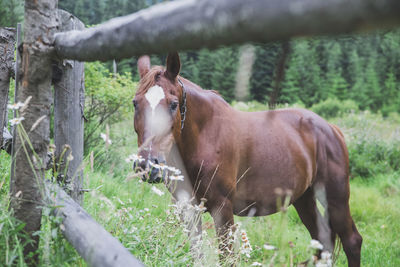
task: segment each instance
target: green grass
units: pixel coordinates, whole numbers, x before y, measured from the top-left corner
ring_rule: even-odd
[[[90,169],[89,158],[85,159],[86,164],[85,175],[85,187],[93,190],[85,195],[84,208],[101,224],[118,239],[138,258],[148,266],[189,266],[193,265],[190,253],[189,241],[178,218],[174,213],[175,209],[170,206],[170,196],[163,185],[155,185],[166,193],[162,196],[156,195],[151,189],[152,185],[140,182],[136,179],[126,180],[131,174],[131,166],[123,160],[137,149],[136,137],[133,133],[132,119],[112,125],[110,136],[114,143],[107,149],[101,144],[95,149],[94,171]],[[399,171],[393,168],[385,168],[381,172],[377,169],[366,177],[356,177],[351,180],[351,211],[356,224],[364,240],[362,250],[362,266],[400,266],[400,242],[398,238],[400,231],[400,186]],[[267,266],[276,251],[264,250],[265,242],[279,248],[275,263],[288,263],[291,253],[295,264],[310,258],[311,252],[308,248],[310,237],[292,206],[286,214],[280,213],[265,217],[251,218],[234,218],[246,232],[253,249],[250,259],[241,254],[237,266],[248,266],[255,262],[260,262]],[[373,143],[370,139],[386,141],[389,149],[398,137],[399,122],[394,116],[383,120],[382,116],[361,113],[333,119],[332,122],[339,125],[345,133],[349,146],[363,138],[367,141],[366,146]],[[2,151],[0,158],[0,266],[7,266],[5,259],[14,258],[13,265],[25,266],[21,258],[22,245],[17,242],[17,237],[23,234],[8,210],[8,177],[10,158]],[[87,266],[84,262],[69,244],[60,236],[56,220],[44,211],[39,254],[43,265],[48,266]],[[217,264],[215,236],[211,217],[207,214],[203,214],[203,227],[206,233],[203,249],[205,255],[204,266],[213,266]],[[336,266],[347,266],[345,254],[341,249]],[[289,241],[294,244],[294,248],[289,248]],[[254,109],[260,108],[254,104]],[[367,161],[368,156],[363,154]]]

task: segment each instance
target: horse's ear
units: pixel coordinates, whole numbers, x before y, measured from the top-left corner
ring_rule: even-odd
[[[144,55],[139,58],[137,63],[138,67],[139,75],[140,73],[140,78],[142,78],[147,74],[150,69],[151,66],[150,61],[150,57],[148,55]]]
[[[180,60],[179,56],[177,52],[171,52],[173,53],[169,53],[167,57],[167,64],[166,75],[170,80],[174,81],[175,79],[178,75],[180,71]]]

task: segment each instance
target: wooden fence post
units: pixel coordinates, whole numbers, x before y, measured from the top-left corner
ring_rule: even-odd
[[[84,99],[84,63],[71,60],[63,60],[58,66],[62,78],[54,84],[55,89],[54,100],[54,138],[56,149],[55,157],[58,175],[57,180],[63,184],[66,190],[77,203],[82,203],[82,194],[83,170],[82,172],[84,123],[83,119]],[[60,31],[80,30],[84,29],[84,25],[79,19],[67,12],[62,10],[58,10],[58,15],[60,23]]]
[[[14,56],[15,36],[15,28],[0,28],[0,148],[3,144],[3,128],[7,126],[7,111],[8,97],[9,91],[10,77],[13,72],[13,60]]]
[[[34,242],[26,245],[24,251],[25,258],[29,265],[38,265],[38,247],[39,235],[32,235],[40,229],[41,222],[44,188],[45,163],[49,144],[50,110],[52,99],[51,81],[52,73],[51,63],[54,52],[52,45],[54,41],[54,34],[57,28],[56,9],[58,0],[25,0],[24,37],[22,59],[22,77],[17,95],[19,101],[30,99],[29,103],[19,111],[19,116],[25,118],[15,129],[16,134],[14,150],[15,154],[15,163],[11,171],[11,207],[14,211],[15,217],[25,223],[25,230],[31,237]]]

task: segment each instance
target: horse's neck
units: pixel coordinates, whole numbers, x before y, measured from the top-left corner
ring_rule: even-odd
[[[207,126],[208,128],[215,115],[220,115],[229,109],[229,105],[219,96],[212,92],[200,89],[192,88],[188,86],[187,91],[187,106],[186,117],[184,122],[184,126],[179,136],[177,136],[177,144],[181,153],[183,153],[190,157],[194,151],[201,133],[208,131],[204,131]]]

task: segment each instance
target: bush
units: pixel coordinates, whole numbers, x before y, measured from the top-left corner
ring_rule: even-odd
[[[400,137],[398,133],[399,130],[397,120],[400,118],[395,114],[391,114],[391,116],[384,119],[381,114],[375,114],[368,111],[364,111],[356,114],[351,114],[342,118],[337,118],[331,121],[342,129],[346,137],[346,142],[349,150],[350,170],[352,177],[361,177],[365,178],[391,172],[400,170]]]
[[[341,101],[335,98],[328,98],[328,99],[313,105],[311,108],[311,110],[318,114],[326,119],[338,117],[348,113],[355,112],[359,110],[357,103],[352,100],[349,100]]]
[[[122,75],[116,74],[115,78],[101,62],[94,62],[85,64],[85,91],[86,95],[85,100],[85,117],[87,120],[85,124],[84,140],[85,154],[87,154],[91,147],[100,140],[100,130],[104,127],[106,123],[111,124],[121,120],[132,108],[131,101],[135,93],[137,84],[132,81],[132,76],[128,73]]]

